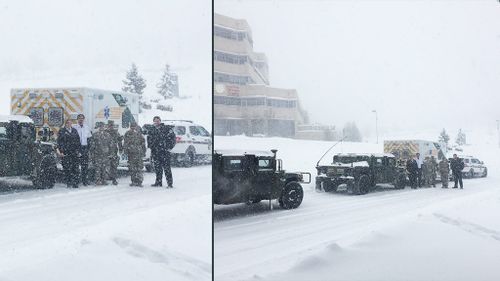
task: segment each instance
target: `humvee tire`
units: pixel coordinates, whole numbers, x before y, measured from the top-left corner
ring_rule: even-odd
[[[395,188],[398,189],[404,189],[406,186],[406,176],[404,174],[400,174],[397,178],[395,184]]]
[[[370,179],[368,175],[362,175],[356,184],[355,191],[356,191],[355,194],[359,195],[363,195],[369,192],[370,188]]]
[[[279,200],[280,207],[284,209],[293,209],[299,207],[302,201],[303,197],[303,191],[302,187],[299,183],[295,181],[290,181],[292,182],[287,183],[284,188],[281,196]]]
[[[32,180],[34,187],[38,189],[53,188],[55,184],[56,180],[56,176],[57,170],[56,161],[53,156],[45,155],[40,162],[39,166],[37,169],[36,176]]]

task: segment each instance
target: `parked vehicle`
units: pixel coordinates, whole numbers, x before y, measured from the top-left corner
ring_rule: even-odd
[[[483,161],[479,160],[479,159],[472,156],[464,155],[458,155],[458,157],[462,159],[464,163],[464,168],[462,172],[464,178],[486,177],[487,177],[488,173],[488,170]],[[448,159],[450,160],[453,158],[451,157]]]
[[[97,122],[102,122],[106,123],[111,120],[117,125],[118,132],[122,135],[127,131],[131,122],[133,121],[137,122],[139,111],[139,99],[138,95],[130,93],[89,88],[21,88],[21,89],[11,89],[11,114],[16,115],[23,115],[31,117],[37,132],[43,129],[49,128],[53,133],[53,138],[55,138],[59,129],[63,126],[65,120],[70,119],[76,123],[78,114],[84,114],[86,118],[85,122],[93,129]]]
[[[29,117],[11,115],[9,116],[0,116],[0,177],[8,177],[12,176],[25,177],[31,180],[36,188],[51,188],[54,186],[57,174],[55,148],[54,144],[46,142],[36,141],[35,125]]]
[[[192,121],[184,120],[163,120],[163,123],[168,126],[172,126],[176,135],[176,145],[171,151],[172,164],[176,165],[180,165],[188,167],[192,166],[197,163],[210,163],[212,159],[212,138],[210,133],[202,126],[197,124]],[[153,169],[152,162],[150,158],[151,153],[149,148],[146,153],[145,166],[148,171],[152,171]],[[153,125],[149,124],[143,126],[143,131],[147,136],[148,130],[152,129]]]
[[[263,200],[272,200],[277,199],[281,207],[285,209],[291,209],[299,207],[303,199],[303,191],[301,183],[310,183],[311,177],[310,173],[300,172],[287,172],[282,169],[282,161],[276,158],[276,154],[277,150],[267,151],[225,151],[217,150],[214,153],[213,172],[214,170],[213,183],[213,202],[216,204],[257,203]]]
[[[407,180],[405,169],[399,165],[394,155],[389,154],[346,153],[348,154],[336,154],[333,158],[332,164],[326,165],[317,165],[316,190],[326,192],[343,190],[353,194],[361,195],[367,193],[376,188],[377,185],[384,184],[388,184],[398,189],[405,188]]]
[[[416,153],[419,153],[424,160],[426,156],[427,157],[434,156],[436,160],[440,160],[446,157],[447,152],[445,144],[431,141],[421,140],[385,140],[384,143],[384,153],[389,153],[395,156],[396,158],[405,160],[414,157]]]

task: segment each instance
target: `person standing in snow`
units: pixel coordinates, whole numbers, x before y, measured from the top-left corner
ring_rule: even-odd
[[[153,119],[154,125],[153,129],[149,132],[148,141],[148,146],[151,150],[151,155],[153,159],[154,163],[154,167],[156,174],[156,179],[154,184],[151,185],[155,187],[162,186],[163,173],[165,173],[166,181],[167,179],[168,188],[173,188],[173,182],[170,164],[170,150],[175,146],[176,142],[176,136],[173,130],[172,126],[167,126],[162,123],[159,116],[155,116]]]
[[[64,127],[59,130],[57,140],[57,153],[62,159],[62,164],[64,172],[65,178],[66,183],[68,187],[78,188],[79,171],[78,170],[79,158],[79,154],[81,150],[80,138],[78,133],[76,129],[72,127],[72,122],[69,118],[66,122]]]
[[[416,176],[417,180],[418,187],[422,187],[422,169],[423,161],[420,157],[420,154],[418,153],[416,153],[415,159],[417,166],[418,167]]]
[[[94,162],[95,171],[96,185],[107,185],[106,178],[107,180],[107,173],[110,165],[110,161],[112,148],[112,138],[110,134],[106,131],[104,123],[100,122],[97,126],[99,131],[95,133],[93,137],[93,141],[92,158]]]
[[[146,154],[145,138],[142,134],[141,129],[137,125],[137,123],[133,122],[130,125],[130,129],[125,133],[124,138],[124,142],[123,146],[124,152],[127,156],[128,160],[128,170],[131,178],[131,182],[130,186],[135,186],[142,187],[143,177],[143,166],[144,168],[143,159]]]
[[[417,179],[418,167],[417,163],[415,159],[408,159],[406,164],[406,168],[408,172],[409,182],[410,180],[410,185],[412,189],[416,189],[417,185],[416,180]]]
[[[438,165],[434,156],[431,156],[429,162],[429,169],[430,173],[429,177],[430,183],[432,186],[432,187],[436,187],[435,182],[436,184],[436,179],[437,169]]]
[[[90,128],[84,123],[86,117],[82,114],[78,114],[77,119],[78,123],[72,126],[78,133],[80,141],[80,149],[79,153],[80,155],[80,159],[79,164],[81,168],[80,176],[80,180],[84,186],[88,185],[88,175],[89,153],[89,138],[92,136]]]
[[[458,158],[457,154],[454,154],[452,159],[450,161],[450,165],[452,172],[454,180],[454,187],[452,188],[458,188],[458,183],[460,184],[460,188],[463,189],[462,172],[464,168],[464,163],[462,159]]]
[[[113,186],[118,184],[117,179],[117,175],[119,162],[120,158],[118,154],[122,152],[122,138],[119,133],[117,129],[115,129],[113,120],[109,120],[108,125],[106,131],[110,134],[111,138],[110,164],[109,167],[109,178],[112,182]]]
[[[444,156],[442,160],[439,164],[439,168],[442,185],[442,188],[448,188],[449,176],[449,167],[448,160]]]

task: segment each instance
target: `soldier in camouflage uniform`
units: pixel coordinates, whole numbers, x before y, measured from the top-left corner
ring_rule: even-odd
[[[432,187],[436,187],[435,182],[436,184],[436,177],[438,165],[434,156],[431,156],[430,160],[429,158],[429,167],[430,173],[429,177],[430,183],[432,186]]]
[[[119,133],[117,129],[115,129],[113,120],[108,120],[108,126],[106,130],[111,136],[111,146],[110,157],[109,174],[109,178],[114,186],[118,184],[117,179],[117,172],[120,158],[118,154],[122,152],[122,137]]]
[[[106,131],[104,123],[100,123],[96,125],[98,126],[99,131],[93,135],[93,143],[92,158],[94,162],[95,171],[95,175],[96,185],[106,185],[107,173],[110,165],[110,161],[112,148],[112,138],[110,134]]]
[[[440,163],[439,164],[439,170],[442,184],[442,188],[448,188],[449,177],[449,173],[450,169],[449,167],[448,160],[444,157]]]
[[[430,165],[429,161],[430,161],[429,157],[426,157],[423,162],[422,167],[422,175],[423,179],[422,184],[424,187],[429,187],[430,185]]]
[[[146,150],[145,139],[140,129],[135,122],[132,122],[130,126],[130,130],[127,131],[124,136],[124,144],[123,146],[124,152],[127,156],[128,160],[128,167],[129,173],[131,177],[131,182],[130,186],[135,186],[142,187],[143,177],[143,157],[145,157]]]

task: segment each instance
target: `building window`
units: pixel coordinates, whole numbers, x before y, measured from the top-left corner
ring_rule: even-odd
[[[235,31],[233,30],[224,28],[219,26],[215,26],[214,29],[214,35],[220,37],[233,40],[242,41],[247,38],[246,32]]]
[[[281,108],[295,108],[296,106],[296,101],[294,100],[273,99],[267,99],[267,106]]]
[[[243,85],[251,83],[256,83],[251,78],[246,76],[232,75],[216,72],[214,72],[214,82],[224,83],[235,84]]]
[[[214,104],[228,105],[232,105],[241,106],[241,99],[238,97],[220,96],[214,96]]]
[[[262,106],[266,105],[266,101],[265,97],[245,97],[247,98],[242,98],[242,105],[245,106]]]
[[[217,51],[214,51],[214,60],[228,63],[235,64],[244,64],[248,62],[249,61],[247,56],[245,55],[237,55],[225,53]]]

